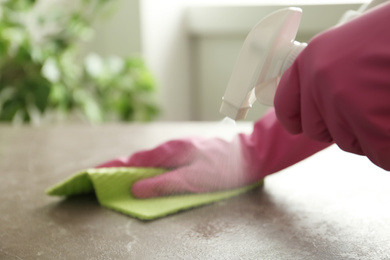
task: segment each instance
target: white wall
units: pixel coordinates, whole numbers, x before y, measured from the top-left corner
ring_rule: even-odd
[[[141,37],[143,55],[147,63],[153,72],[159,85],[159,97],[163,111],[162,120],[187,120],[191,118],[191,111],[189,106],[191,101],[189,83],[190,72],[189,55],[189,42],[187,36],[185,21],[185,9],[188,3],[186,0],[166,0],[162,1],[156,0],[143,0],[141,3]]]
[[[205,1],[181,0],[142,0],[141,9],[142,52],[148,64],[157,78],[160,88],[159,96],[165,113],[161,120],[220,120],[219,108],[222,96],[242,43],[247,33],[259,20],[272,11],[287,6],[300,6],[305,10],[300,31],[300,38],[306,40],[316,33],[335,24],[344,12],[350,8],[355,9],[359,7],[363,1],[343,1],[351,4],[340,4],[341,1],[247,1],[233,0],[227,1],[209,0]],[[257,104],[257,111],[252,111],[249,120],[255,120],[260,117],[265,108]],[[333,5],[317,6],[307,5],[314,2],[317,4],[333,2]]]

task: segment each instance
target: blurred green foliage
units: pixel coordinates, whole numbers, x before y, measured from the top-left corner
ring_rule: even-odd
[[[94,53],[87,55],[84,59],[80,57],[80,42],[89,38],[93,34],[92,25],[95,18],[111,3],[116,1],[97,0],[62,1],[70,6],[60,6],[59,1],[47,0],[53,5],[45,8],[44,1],[24,0],[1,0],[0,5],[0,121],[19,123],[38,123],[43,120],[54,121],[61,119],[67,119],[69,115],[75,115],[91,122],[101,122],[113,120],[132,121],[147,121],[155,118],[159,110],[153,98],[155,90],[155,86],[152,75],[143,62],[141,58],[132,58],[113,57],[103,58]]]

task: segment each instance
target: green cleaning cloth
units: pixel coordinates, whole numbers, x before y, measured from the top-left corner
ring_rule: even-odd
[[[131,193],[131,187],[137,180],[154,176],[164,173],[167,170],[152,168],[121,168],[112,167],[106,168],[88,169],[77,173],[64,181],[46,190],[47,195],[60,196],[69,196],[92,193],[95,192],[97,199],[101,205],[120,212],[130,216],[145,220],[150,220],[168,215],[183,210],[207,204],[241,194],[261,185],[264,182],[260,182],[244,187],[226,191],[208,193],[179,195],[155,198],[143,199],[136,199]]]

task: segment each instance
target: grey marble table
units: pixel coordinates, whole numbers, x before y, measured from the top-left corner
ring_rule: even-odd
[[[203,259],[390,259],[390,174],[372,165],[366,158],[345,153],[333,146],[293,166],[266,178],[264,187],[234,198],[183,212],[153,221],[143,222],[99,206],[94,197],[89,196],[67,199],[49,197],[43,192],[46,188],[66,178],[76,171],[90,167],[117,156],[128,155],[138,150],[151,148],[166,140],[190,135],[221,136],[228,137],[235,132],[216,123],[154,123],[144,124],[89,126],[84,125],[41,127],[13,127],[5,125],[0,125],[0,259]],[[251,124],[238,125],[240,130],[250,132]]]

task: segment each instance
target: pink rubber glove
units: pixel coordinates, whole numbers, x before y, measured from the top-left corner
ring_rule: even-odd
[[[209,192],[234,188],[253,183],[262,179],[266,176],[281,170],[325,148],[329,145],[314,141],[302,135],[292,135],[287,132],[276,119],[275,113],[272,109],[260,120],[255,125],[251,135],[239,134],[230,142],[218,138],[210,139],[202,139],[198,138],[169,141],[151,150],[139,152],[128,158],[117,159],[104,164],[98,167],[127,167],[131,166],[140,167],[160,167],[172,170],[159,176],[139,181],[133,185],[132,192],[137,197],[144,198],[181,193],[192,193]]]
[[[313,39],[298,57],[291,67],[284,73],[278,87],[275,98],[275,110],[278,118],[291,134],[303,133],[309,137],[322,142],[334,142],[343,150],[361,155],[366,155],[372,162],[386,170],[390,170],[390,20],[390,4],[385,4],[343,25],[324,32]]]

